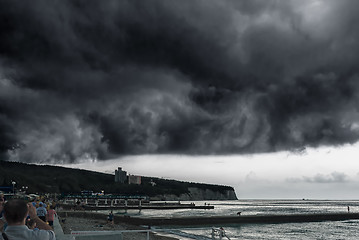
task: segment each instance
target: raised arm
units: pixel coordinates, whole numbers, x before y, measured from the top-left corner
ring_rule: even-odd
[[[28,203],[29,215],[31,219],[33,219],[36,223],[36,224],[39,229],[48,230],[52,230],[51,226],[50,226],[43,221],[37,216],[36,212],[36,208],[30,203]]]

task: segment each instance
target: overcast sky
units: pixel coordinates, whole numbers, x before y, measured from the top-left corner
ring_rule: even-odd
[[[269,154],[210,156],[166,155],[151,155],[129,156],[118,159],[112,159],[105,162],[101,161],[88,162],[86,159],[75,164],[65,164],[66,167],[79,168],[114,174],[114,170],[121,166],[129,174],[207,183],[233,186],[239,199],[354,199],[359,199],[359,164],[357,160],[359,144],[353,146],[347,145],[340,148],[332,148],[328,147],[316,149],[308,149],[300,154],[285,151]]]
[[[359,115],[358,111],[359,89],[359,27],[359,2],[355,0],[307,0],[177,1],[72,0],[36,1],[0,0],[0,159],[7,160],[40,163],[67,164],[85,160],[109,163],[108,159],[121,159],[135,166],[137,161],[156,163],[156,158],[139,156],[157,156],[162,159],[166,155],[180,166],[185,166],[194,159],[205,162],[208,169],[198,181],[209,181],[208,174],[217,161],[224,161],[221,166],[239,170],[242,180],[233,180],[227,184],[245,185],[246,179],[258,179],[246,196],[257,197],[268,193],[256,191],[256,186],[263,186],[258,172],[266,172],[266,179],[276,180],[270,166],[278,164],[276,170],[280,172],[289,171],[290,166],[317,168],[307,175],[288,177],[283,183],[301,184],[309,190],[321,181],[329,182],[332,186],[347,183],[349,193],[352,174],[335,168],[343,164],[354,167],[357,162],[354,158],[348,163],[339,158],[327,162],[320,156],[320,165],[307,156],[326,148],[341,150],[356,143],[359,138]],[[248,173],[240,171],[243,161],[255,170]],[[171,176],[186,178],[190,170],[184,167],[182,172]],[[163,163],[152,174],[162,175]],[[295,156],[287,159],[280,154]],[[334,167],[325,171],[326,164]],[[280,185],[287,193],[286,185]]]

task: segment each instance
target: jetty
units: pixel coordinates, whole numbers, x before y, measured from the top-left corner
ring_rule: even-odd
[[[121,195],[97,195],[93,196],[83,195],[66,195],[62,201],[60,205],[63,209],[68,210],[72,209],[81,210],[127,210],[134,209],[132,210],[153,209],[163,210],[170,209],[214,209],[214,205],[195,205],[194,203],[184,204],[179,201],[173,202],[151,202],[148,196],[134,195],[127,196]]]
[[[199,206],[188,204],[180,204],[158,205],[153,204],[133,205],[112,205],[114,206],[108,205],[101,205],[97,206],[91,205],[84,205],[80,206],[80,207],[68,204],[60,204],[61,207],[66,210],[73,209],[94,211],[101,210],[133,210],[154,209],[160,210],[177,209],[205,209],[209,210],[210,209],[214,209],[214,206]]]
[[[338,221],[341,221],[355,219],[359,219],[359,213],[329,213],[321,214],[297,214],[275,215],[258,215],[224,216],[208,216],[194,217],[162,218],[145,218],[129,216],[115,216],[115,223],[118,224],[124,223],[141,226],[141,225],[154,226],[190,226],[213,225],[236,224],[266,224],[306,222]],[[59,214],[64,217],[69,216],[88,218],[103,219],[107,216],[107,214],[84,211],[71,211],[67,212],[60,212]]]

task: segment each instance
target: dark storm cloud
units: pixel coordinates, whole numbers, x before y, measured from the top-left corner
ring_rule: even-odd
[[[166,1],[0,1],[0,158],[24,161],[74,161],[81,158],[107,158],[121,154],[157,153],[224,154],[303,149],[307,146],[336,145],[356,142],[359,137],[358,90],[358,54],[357,1]]]

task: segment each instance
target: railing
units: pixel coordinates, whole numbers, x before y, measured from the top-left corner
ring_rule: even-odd
[[[149,199],[149,196],[143,195],[72,195],[68,194],[70,195],[63,195],[63,198],[74,199],[74,198],[79,199],[86,199],[84,198],[93,199],[146,199],[144,200]]]

